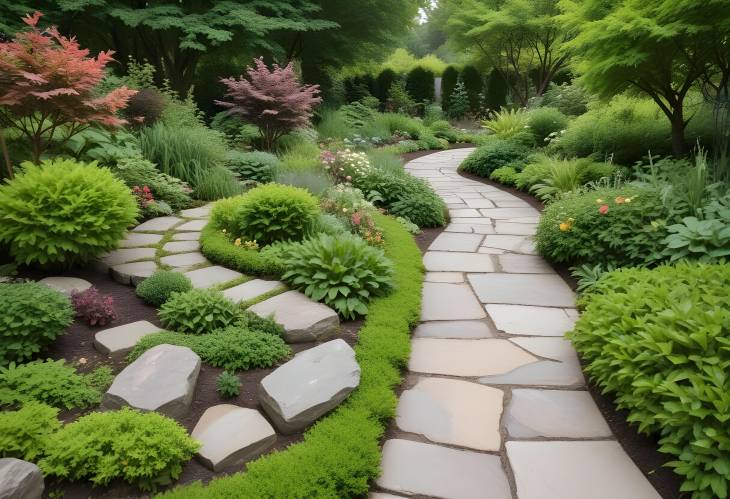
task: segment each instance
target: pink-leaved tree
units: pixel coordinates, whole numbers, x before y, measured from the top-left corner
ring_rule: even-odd
[[[0,143],[9,174],[12,178],[12,168],[2,132],[2,127],[15,129],[31,143],[33,162],[39,163],[41,156],[56,139],[66,143],[69,138],[93,124],[110,128],[120,127],[125,121],[116,115],[117,111],[125,107],[128,100],[136,91],[123,87],[117,88],[104,95],[94,92],[104,76],[104,69],[112,59],[112,51],[101,52],[95,57],[89,57],[89,50],[80,48],[75,38],[62,36],[54,26],[42,31],[37,25],[42,13],[37,12],[22,19],[31,29],[17,33],[12,41],[0,44]]]
[[[246,67],[246,76],[225,78],[220,81],[228,88],[225,96],[230,101],[214,101],[219,105],[229,109],[229,113],[258,126],[262,137],[263,147],[270,150],[278,138],[295,129],[307,125],[312,115],[314,107],[321,102],[318,85],[301,85],[290,62],[285,68],[275,64],[271,70],[267,67],[262,58],[254,59],[254,67]]]

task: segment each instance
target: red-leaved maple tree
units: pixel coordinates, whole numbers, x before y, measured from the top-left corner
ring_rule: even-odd
[[[231,101],[214,101],[219,105],[229,109],[229,113],[239,116],[244,120],[259,126],[264,148],[271,149],[276,140],[286,133],[308,124],[315,106],[321,102],[318,85],[301,85],[290,62],[285,68],[275,64],[270,71],[261,57],[254,60],[254,66],[245,68],[247,77],[225,78],[220,81],[228,88],[225,96]]]
[[[0,126],[16,129],[31,141],[33,162],[39,163],[41,156],[55,138],[65,142],[73,135],[94,124],[111,128],[121,126],[126,122],[115,113],[126,106],[128,99],[137,92],[122,86],[104,95],[93,92],[103,78],[106,65],[113,60],[111,51],[101,52],[95,57],[89,57],[89,49],[81,49],[75,38],[62,36],[55,27],[42,30],[36,26],[42,14],[37,12],[22,19],[32,29],[17,33],[12,41],[0,44]],[[0,139],[9,174],[12,178],[12,169],[4,140]]]

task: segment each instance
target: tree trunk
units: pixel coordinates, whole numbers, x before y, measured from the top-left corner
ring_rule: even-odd
[[[690,152],[685,139],[685,133],[686,123],[683,116],[682,106],[680,104],[673,112],[671,118],[671,138],[673,155],[678,158],[685,156]]]
[[[2,150],[3,157],[7,168],[8,178],[13,179],[14,175],[12,164],[10,160],[7,144],[5,140],[4,131],[0,125],[0,147]]]

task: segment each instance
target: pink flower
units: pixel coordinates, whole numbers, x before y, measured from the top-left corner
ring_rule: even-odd
[[[598,210],[601,215],[603,215],[607,214],[609,210],[609,206],[607,204],[603,204],[605,205],[600,206]]]
[[[351,218],[353,224],[355,225],[359,225],[361,222],[361,215],[358,213],[354,213]]]

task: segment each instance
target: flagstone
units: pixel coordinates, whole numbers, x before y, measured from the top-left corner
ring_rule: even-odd
[[[495,233],[501,235],[524,235],[531,236],[535,234],[537,230],[537,224],[521,223],[508,222],[499,220],[495,222]]]
[[[484,198],[479,199],[466,199],[465,201],[466,205],[470,208],[492,208],[496,206],[491,200]]]
[[[413,336],[417,338],[450,338],[469,339],[488,338],[495,337],[495,332],[491,326],[486,322],[482,321],[471,320],[469,321],[440,321],[422,322],[414,331]]]
[[[195,219],[187,222],[175,228],[175,230],[179,232],[184,231],[201,231],[207,225],[208,221],[204,219]]]
[[[426,270],[431,271],[470,272],[494,272],[495,268],[491,257],[482,254],[451,251],[429,251],[424,255],[423,259]]]
[[[573,329],[575,322],[575,318],[570,316],[567,310],[558,308],[500,304],[487,304],[485,307],[489,316],[499,330],[508,334],[546,336],[562,336],[568,331]]]
[[[493,234],[495,235],[487,235],[482,243],[483,247],[493,248],[522,253],[534,253],[535,251],[533,242],[529,236],[505,235]]]
[[[165,232],[177,224],[182,221],[182,219],[174,216],[169,216],[165,217],[159,217],[148,220],[134,228],[132,231]]]
[[[188,267],[205,263],[209,263],[205,256],[199,252],[191,252],[189,253],[182,253],[165,256],[159,259],[161,263],[173,267]]]
[[[156,253],[156,248],[124,248],[111,251],[101,257],[100,262],[102,266],[110,267],[121,264],[143,260],[150,260],[154,258]]]
[[[74,292],[82,292],[92,287],[92,285],[89,281],[75,277],[61,276],[51,276],[42,279],[38,282],[63,293],[70,296]]]
[[[161,241],[164,235],[160,234],[154,234],[130,232],[126,234],[125,238],[119,243],[120,248],[131,248],[138,247],[155,245]]]
[[[477,234],[466,234],[443,232],[433,241],[429,247],[429,251],[437,251],[476,252],[484,236]]]
[[[100,353],[116,357],[120,357],[132,350],[138,341],[145,336],[162,331],[162,329],[147,321],[142,320],[103,330],[94,334],[94,346]]]
[[[136,286],[145,279],[149,277],[158,270],[158,265],[153,261],[141,261],[112,266],[110,270],[112,278],[117,282],[121,284]]]
[[[460,218],[458,217],[467,218],[479,218],[483,216],[475,209],[454,209],[449,211],[449,215],[453,218]]]
[[[172,239],[176,241],[196,241],[200,239],[201,232],[180,232],[172,235]]]
[[[464,274],[459,272],[427,272],[424,277],[425,281],[430,282],[460,283],[463,283],[465,280]]]
[[[172,241],[165,244],[162,249],[165,251],[173,253],[188,252],[194,252],[200,250],[200,243],[197,241]]]
[[[555,274],[554,270],[542,257],[534,255],[512,254],[504,254],[497,257],[498,261],[503,272],[508,273],[546,274]]]
[[[486,317],[486,313],[467,284],[436,283],[427,282],[423,283],[421,321],[442,320],[458,320],[481,319]]]
[[[575,303],[575,297],[572,291],[559,275],[551,274],[518,274],[493,273],[489,274],[467,274],[467,277],[479,299],[483,303],[496,303],[564,307],[573,307]]]
[[[208,217],[210,214],[211,208],[210,204],[206,206],[182,210],[180,213],[181,216],[187,218],[203,219]]]
[[[279,281],[270,281],[259,279],[254,279],[227,289],[223,291],[224,296],[237,303],[244,301],[248,301],[270,292],[278,288],[283,288],[284,284]]]
[[[537,216],[538,212],[534,208],[528,207],[516,207],[512,208],[488,208],[479,210],[482,215],[488,217],[495,219],[506,220],[519,217]]]
[[[194,288],[203,289],[220,285],[231,281],[243,277],[242,273],[220,266],[212,266],[185,272],[185,274],[191,281]]]

